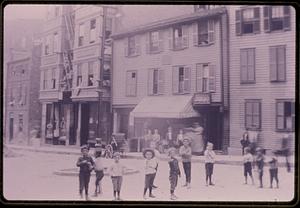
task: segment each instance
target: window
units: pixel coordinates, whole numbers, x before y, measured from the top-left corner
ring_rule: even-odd
[[[51,71],[52,75],[51,73],[51,89],[55,89],[56,87],[56,68],[53,68]]]
[[[258,7],[254,8],[247,8],[239,10],[236,10],[236,33],[237,35],[248,34],[259,33],[260,31],[260,8]]]
[[[53,50],[54,52],[58,52],[60,50],[58,49],[59,45],[58,34],[57,31],[55,34],[54,32],[53,39]]]
[[[187,48],[188,46],[188,26],[186,25],[181,25],[173,28],[173,49],[177,50],[180,49]]]
[[[94,62],[89,62],[88,65],[88,86],[93,86],[93,85],[94,79],[93,81],[94,77]]]
[[[84,24],[80,24],[79,27],[79,35],[78,42],[78,46],[82,46],[84,42],[84,32],[85,28]]]
[[[139,45],[140,41],[139,36],[132,36],[127,39],[127,42],[125,42],[125,56],[135,56],[140,55],[140,43]]]
[[[196,67],[196,88],[197,92],[214,92],[216,91],[215,70],[215,65],[203,64],[197,64]]]
[[[44,51],[45,49],[44,53],[45,55],[49,55],[50,53],[50,43],[51,39],[50,41],[50,36],[49,34],[46,38],[45,42],[45,46]]]
[[[190,67],[176,66],[177,67],[173,67],[173,93],[177,94],[178,93],[189,93],[190,91]]]
[[[147,33],[146,36],[146,53],[150,54],[153,53],[158,53],[163,51],[163,31],[152,31],[154,32]]]
[[[248,130],[253,129],[251,130],[260,129],[261,127],[261,101],[259,100],[246,100],[245,103],[245,128]]]
[[[254,83],[255,81],[255,49],[253,48],[249,48],[247,49],[241,49],[240,52],[240,73],[241,83]]]
[[[273,81],[285,81],[286,79],[286,53],[285,46],[271,46],[269,49],[270,67],[270,80]]]
[[[149,69],[148,74],[148,94],[151,95],[163,94],[164,90],[164,72],[163,70],[155,69]]]
[[[49,69],[46,69],[44,72],[43,87],[43,89],[54,89],[52,88],[53,86],[53,81],[52,83],[53,77],[52,78],[53,74],[53,70]]]
[[[96,19],[92,19],[90,22],[90,43],[94,43],[96,39]]]
[[[23,115],[21,114],[19,114],[19,122],[18,131],[21,132],[23,131]]]
[[[201,21],[193,24],[193,39],[194,45],[198,46],[201,45],[205,45],[213,43],[215,41],[214,22],[213,20],[210,20],[206,21]]]
[[[106,17],[105,32],[105,39],[109,39],[111,35],[112,31],[112,18],[108,17]]]
[[[81,86],[82,82],[82,64],[78,64],[77,67],[77,80],[76,83],[77,81],[76,85],[78,86]]]
[[[150,35],[150,51],[155,52],[155,51],[159,51],[160,47],[159,46],[159,32],[157,31],[155,32],[151,32]]]
[[[295,131],[295,102],[288,100],[277,100],[276,103],[276,128],[277,130],[286,131]]]
[[[264,9],[264,28],[265,32],[268,32],[280,30],[290,30],[290,7],[288,6],[265,6]]]
[[[126,78],[126,96],[136,96],[137,90],[137,71],[127,71]]]
[[[25,85],[23,85],[22,90],[22,98],[21,105],[25,105],[27,100],[27,86]]]

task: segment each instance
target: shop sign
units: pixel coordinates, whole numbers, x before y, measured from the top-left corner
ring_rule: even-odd
[[[211,103],[211,97],[210,93],[195,93],[193,99],[193,105],[206,105]]]

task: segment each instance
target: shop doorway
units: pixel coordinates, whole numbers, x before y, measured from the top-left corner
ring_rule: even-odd
[[[89,105],[83,103],[81,106],[81,124],[80,141],[80,145],[88,144],[87,143],[87,142],[89,134],[88,135],[89,131]]]
[[[208,112],[208,113],[206,117],[206,124],[204,129],[206,138],[208,141],[213,143],[214,145],[214,149],[217,150],[222,150],[222,142],[223,137],[222,130],[222,120],[223,122],[222,114],[220,113],[218,108],[211,108]]]

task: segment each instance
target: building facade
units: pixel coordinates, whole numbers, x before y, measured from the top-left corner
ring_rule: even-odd
[[[42,113],[42,138],[44,138],[44,144],[56,144],[77,146],[95,141],[96,137],[102,137],[106,140],[110,132],[110,114],[110,69],[111,51],[109,37],[112,31],[112,18],[113,13],[111,8],[92,6],[64,6],[49,6],[47,18],[43,33],[44,34],[41,73],[40,100],[43,104]]]
[[[258,145],[268,149],[279,149],[281,144],[281,138],[287,133],[294,137],[295,125],[295,38],[296,32],[295,15],[295,11],[293,7],[285,6],[256,6],[229,6],[228,8],[230,19],[229,25],[230,37],[230,144],[229,153],[233,154],[236,153],[240,154],[241,150],[240,140],[244,132],[249,131],[257,140]]]
[[[33,47],[31,52],[29,56],[25,58],[14,60],[7,63],[7,70],[6,89],[5,93],[6,95],[5,104],[6,108],[5,113],[6,113],[5,120],[5,133],[6,143],[25,144],[30,144],[30,134],[31,130],[39,129],[41,120],[41,107],[38,101],[39,89],[39,82],[32,82],[31,80],[40,80],[39,66],[40,68],[40,60],[41,46],[40,44]]]
[[[192,12],[182,15],[145,24],[129,29],[121,31],[113,35],[113,81],[112,99],[114,118],[113,131],[125,133],[128,138],[142,138],[148,129],[157,129],[163,138],[169,126],[173,126],[175,136],[181,128],[188,127],[195,121],[199,122],[204,128],[204,136],[206,140],[212,142],[217,150],[226,150],[229,140],[228,99],[228,18],[226,8],[222,7],[206,8],[195,8],[191,5]]]

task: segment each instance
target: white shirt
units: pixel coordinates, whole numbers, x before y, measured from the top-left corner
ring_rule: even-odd
[[[158,164],[156,159],[155,158],[155,157],[149,160],[147,158],[145,164],[145,174],[151,174],[156,173],[156,168]]]
[[[252,163],[254,159],[251,153],[248,153],[243,156],[243,161],[244,163],[251,162]]]
[[[122,176],[124,174],[125,168],[121,162],[120,164],[120,160],[118,163],[114,162],[113,163],[111,167],[110,168],[110,175],[113,176]]]
[[[205,158],[205,163],[214,163],[215,161],[215,154],[213,150],[205,150],[204,154]]]

